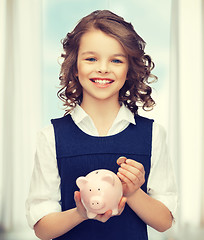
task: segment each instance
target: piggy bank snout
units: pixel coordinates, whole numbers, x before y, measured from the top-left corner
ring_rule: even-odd
[[[104,201],[101,200],[103,199],[99,196],[94,196],[90,198],[90,202],[89,203],[91,208],[95,210],[96,210],[100,209],[104,207]]]
[[[97,214],[104,214],[106,211],[111,210],[113,215],[118,215],[118,205],[121,199],[123,193],[122,184],[120,180],[117,175],[109,170],[104,169],[100,169],[91,172],[84,177],[77,178],[76,183],[80,190],[82,203],[86,209],[88,218],[92,219],[96,217]]]

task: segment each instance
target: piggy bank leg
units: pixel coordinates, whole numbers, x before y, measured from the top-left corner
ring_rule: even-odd
[[[96,213],[90,212],[87,211],[87,215],[89,219],[92,219],[96,217],[98,215]]]

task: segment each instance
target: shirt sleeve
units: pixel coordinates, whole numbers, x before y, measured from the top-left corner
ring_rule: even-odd
[[[37,140],[37,144],[34,165],[33,172],[31,180],[29,194],[26,203],[26,215],[29,226],[33,228],[36,223],[43,217],[53,212],[60,212],[61,210],[60,200],[61,196],[60,189],[60,177],[58,171],[56,157],[55,145],[54,130],[52,125],[50,125],[38,133]]]
[[[175,221],[176,217],[176,213],[178,201],[177,192],[177,187],[175,179],[175,175],[172,163],[170,159],[168,150],[166,142],[166,133],[164,129],[160,124],[154,123],[153,125],[152,148],[151,167],[147,185],[147,191],[150,196],[162,202],[170,211]]]

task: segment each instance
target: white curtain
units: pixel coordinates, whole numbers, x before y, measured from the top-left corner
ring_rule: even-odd
[[[21,229],[27,227],[25,216],[25,201],[29,186],[35,145],[36,133],[41,124],[41,97],[42,93],[41,82],[41,11],[41,0],[1,0],[0,3],[0,93],[0,181],[0,227],[7,230]]]
[[[204,64],[203,59],[203,31],[204,27],[203,18],[203,0],[172,0],[172,16],[171,49],[171,61],[170,94],[170,124],[169,129],[171,152],[175,161],[179,186],[180,202],[179,206],[178,219],[181,226],[198,227],[200,226],[203,213],[202,199],[204,195],[203,186],[203,166],[204,154],[203,150],[204,130],[204,83],[203,68]]]
[[[0,0],[0,7],[0,122],[0,227],[8,230],[23,229],[27,227],[24,209],[25,200],[28,191],[34,155],[36,134],[37,130],[41,127],[42,105],[42,72],[41,29],[42,23],[41,18],[42,0]],[[204,196],[202,171],[204,155],[203,151],[204,127],[204,114],[203,57],[203,42],[202,29],[204,28],[202,19],[203,13],[203,0],[172,0],[171,60],[171,72],[169,88],[170,108],[169,140],[172,158],[174,162],[179,185],[180,199],[180,205],[178,215],[178,221],[183,226],[188,225],[199,226],[203,215],[204,204],[202,200]]]

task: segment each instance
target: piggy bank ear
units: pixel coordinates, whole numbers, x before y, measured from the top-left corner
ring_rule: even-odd
[[[103,175],[102,180],[107,182],[111,184],[112,185],[114,185],[114,177],[110,174],[108,174],[104,176]]]
[[[81,189],[88,183],[88,182],[86,178],[87,177],[79,177],[78,179],[77,177],[76,183],[80,190]]]

